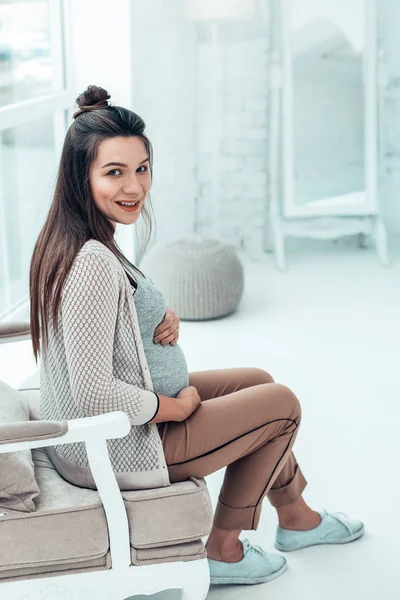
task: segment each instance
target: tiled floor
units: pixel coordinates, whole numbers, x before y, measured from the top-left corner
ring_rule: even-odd
[[[278,274],[267,257],[264,264],[246,264],[246,289],[239,311],[231,317],[217,321],[200,323],[182,323],[180,340],[191,370],[245,366],[258,366],[270,371],[276,379],[292,388],[302,401],[303,421],[295,447],[296,455],[309,482],[304,497],[313,507],[344,512],[365,520],[366,534],[364,538],[350,545],[312,548],[288,555],[289,571],[282,577],[266,585],[211,588],[209,600],[257,599],[280,600],[338,600],[395,600],[400,598],[400,583],[398,563],[400,559],[400,522],[398,508],[400,501],[400,450],[399,446],[400,396],[399,370],[400,360],[400,263],[386,269],[380,267],[373,252],[338,248],[292,258],[289,272]],[[34,367],[26,342],[7,348],[0,346],[0,378],[16,385]],[[271,551],[277,515],[265,500],[259,530],[245,533],[252,541]],[[219,472],[207,478],[212,498],[215,503],[223,473]],[[167,600],[180,598],[177,590],[152,597]]]

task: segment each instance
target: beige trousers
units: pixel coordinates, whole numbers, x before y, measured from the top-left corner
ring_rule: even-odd
[[[275,383],[267,372],[253,367],[195,372],[190,374],[189,384],[196,387],[202,401],[201,406],[184,422],[166,422],[158,425],[162,441],[171,482],[181,481],[191,477],[204,477],[227,466],[214,517],[214,524],[220,528],[230,530],[244,530],[257,529],[263,499],[266,495],[273,506],[278,507],[294,502],[300,497],[307,483],[292,452],[301,418],[300,404],[295,395],[285,386]]]

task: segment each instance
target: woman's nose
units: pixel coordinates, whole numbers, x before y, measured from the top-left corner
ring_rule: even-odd
[[[140,195],[142,192],[142,187],[136,174],[132,176],[131,176],[129,180],[124,184],[123,189],[124,193],[134,195]]]

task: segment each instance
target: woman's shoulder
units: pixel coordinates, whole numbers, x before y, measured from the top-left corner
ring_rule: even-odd
[[[89,280],[108,281],[114,281],[114,285],[120,287],[123,280],[123,267],[112,251],[99,241],[91,239],[84,244],[75,257],[67,278],[68,282],[84,280],[88,282]]]
[[[123,267],[113,252],[102,243],[100,241],[93,239],[89,239],[82,247],[76,256],[75,260],[82,262],[106,263],[120,272]]]
[[[115,256],[109,248],[99,241],[94,239],[90,239],[84,243],[77,255],[77,256],[81,257],[85,256],[90,255],[98,256],[104,258],[115,258]]]

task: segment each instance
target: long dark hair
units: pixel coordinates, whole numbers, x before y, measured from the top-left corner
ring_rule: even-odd
[[[54,195],[46,221],[35,244],[30,267],[30,320],[33,351],[36,360],[48,343],[48,328],[50,321],[56,329],[63,285],[73,262],[76,256],[87,240],[94,239],[105,245],[118,259],[127,271],[140,271],[123,255],[114,238],[114,227],[106,217],[98,210],[92,197],[89,180],[91,166],[96,158],[99,145],[105,138],[137,136],[141,138],[150,158],[150,171],[152,175],[152,146],[144,132],[145,124],[137,114],[125,108],[110,105],[108,101],[110,97],[105,89],[95,86],[89,86],[76,100],[79,110],[74,114],[75,119],[69,128],[63,146]],[[142,209],[142,214],[146,224],[147,235],[142,252],[151,238],[152,222],[150,213],[146,206],[152,203],[148,197]]]

